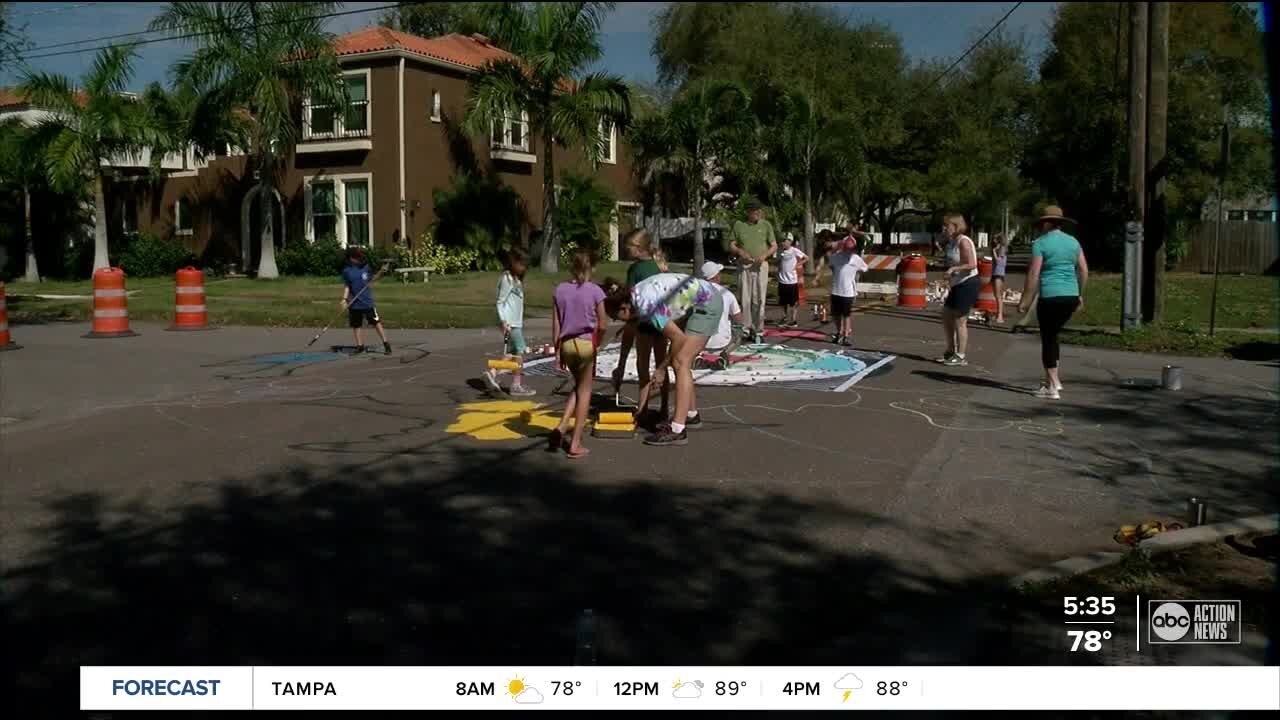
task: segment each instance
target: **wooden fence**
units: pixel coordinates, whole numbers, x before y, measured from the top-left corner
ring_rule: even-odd
[[[1274,273],[1280,271],[1280,241],[1276,223],[1227,221],[1222,223],[1219,269],[1222,273],[1245,274]],[[1216,229],[1215,223],[1208,220],[1189,229],[1190,246],[1188,254],[1178,266],[1178,270],[1188,272],[1212,273],[1214,268],[1214,245]]]

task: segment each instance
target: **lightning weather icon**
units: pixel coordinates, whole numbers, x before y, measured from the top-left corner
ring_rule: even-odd
[[[846,673],[835,682],[834,687],[839,690],[843,690],[842,704],[848,700],[852,691],[863,688],[863,682],[854,673]]]

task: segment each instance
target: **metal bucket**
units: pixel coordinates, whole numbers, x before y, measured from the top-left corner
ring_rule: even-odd
[[[1164,366],[1162,373],[1162,385],[1164,389],[1175,391],[1181,390],[1183,386],[1182,382],[1183,378],[1182,368],[1175,366]]]
[[[1197,527],[1205,524],[1207,520],[1207,504],[1202,500],[1194,497],[1187,500],[1187,518],[1189,527]]]

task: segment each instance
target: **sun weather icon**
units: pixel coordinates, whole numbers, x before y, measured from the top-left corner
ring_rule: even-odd
[[[673,697],[683,699],[695,699],[701,697],[704,686],[703,682],[699,680],[688,682],[682,682],[678,678],[674,685],[673,693]]]
[[[544,698],[540,691],[533,687],[529,686],[525,683],[523,678],[516,676],[507,682],[507,694],[513,698],[514,702],[521,704],[539,704],[543,702]]]

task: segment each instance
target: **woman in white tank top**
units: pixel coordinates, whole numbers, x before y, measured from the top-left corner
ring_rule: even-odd
[[[943,220],[943,232],[948,241],[945,252],[947,264],[946,277],[950,287],[942,312],[943,323],[946,335],[946,352],[935,361],[946,365],[959,366],[967,364],[966,356],[967,342],[967,321],[969,313],[976,302],[981,283],[978,275],[976,249],[972,240],[965,233],[968,225],[961,214],[947,214]]]

